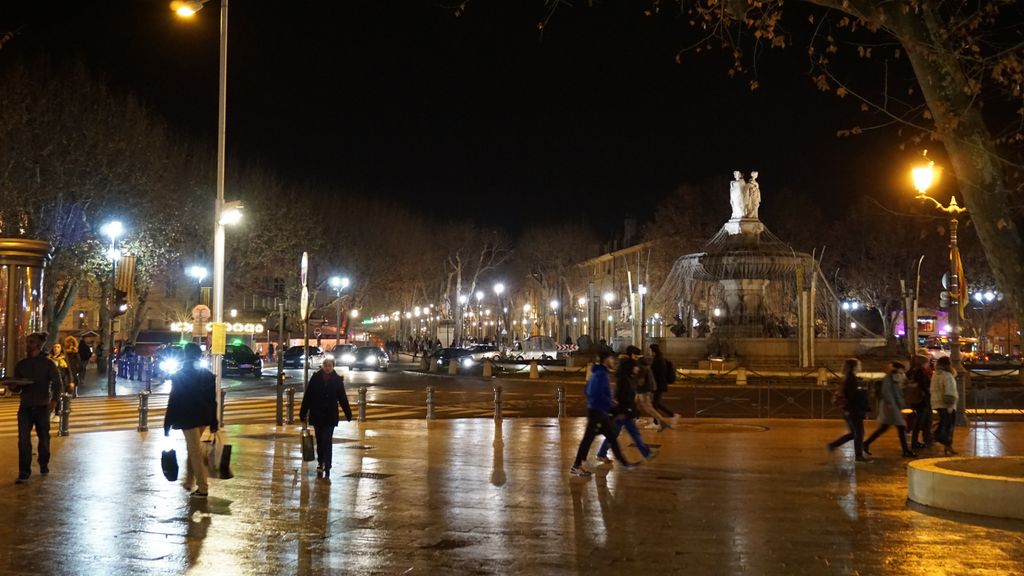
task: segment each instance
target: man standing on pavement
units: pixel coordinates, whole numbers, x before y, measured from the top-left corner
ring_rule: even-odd
[[[35,427],[38,440],[38,462],[41,474],[45,475],[49,473],[48,463],[50,459],[49,414],[55,410],[57,400],[63,392],[63,385],[58,368],[42,349],[47,337],[47,333],[32,333],[27,336],[26,345],[28,356],[17,363],[14,370],[15,378],[33,381],[21,387],[20,404],[17,415],[18,429],[19,473],[16,482],[23,483],[28,480],[31,474],[31,429]]]
[[[613,404],[610,380],[610,372],[615,366],[614,352],[603,350],[599,353],[599,362],[593,366],[590,377],[584,389],[587,402],[587,422],[584,436],[581,440],[574,463],[570,469],[571,475],[588,477],[593,474],[584,464],[592,444],[597,434],[602,434],[607,439],[616,458],[627,470],[635,468],[636,464],[630,463],[626,460],[617,441],[617,429],[610,414]]]
[[[164,423],[164,432],[167,437],[171,428],[181,429],[186,440],[187,454],[187,474],[183,487],[187,490],[191,491],[195,482],[195,490],[190,496],[197,498],[206,498],[208,494],[208,477],[200,438],[208,425],[213,433],[218,430],[218,421],[216,401],[215,380],[213,373],[198,364],[203,352],[196,343],[189,343],[184,346],[184,366],[172,376],[172,387],[168,400]]]

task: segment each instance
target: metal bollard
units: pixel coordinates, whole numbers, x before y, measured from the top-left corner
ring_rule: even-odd
[[[222,388],[221,390],[220,407],[220,412],[218,415],[219,420],[218,421],[221,426],[224,424],[224,417],[225,405],[227,390]]]
[[[564,418],[566,414],[566,409],[565,386],[559,385],[556,392],[556,396],[558,408],[558,418]]]
[[[144,432],[148,431],[148,414],[149,410],[148,405],[148,399],[150,395],[150,391],[143,391],[138,394],[138,399],[139,403],[138,412],[139,412],[137,430],[139,432]]]
[[[457,358],[450,358],[448,366],[448,375],[458,375],[458,370],[459,364]]]
[[[493,361],[486,358],[482,360],[482,376],[485,378],[493,378]]]
[[[284,376],[282,373],[278,378],[276,389],[275,420],[277,426],[282,426],[284,423]]]
[[[156,366],[154,357],[148,357],[145,370],[146,374],[146,391],[151,393],[152,389],[152,381]]]
[[[62,393],[60,397],[59,427],[58,436],[69,436],[69,416],[71,409],[71,394],[67,393]]]
[[[426,417],[429,421],[435,418],[434,411],[434,394],[435,390],[433,386],[427,386],[426,389],[426,406],[427,410]]]
[[[367,388],[364,386],[358,388],[358,422],[366,422]]]
[[[493,392],[494,390],[494,421],[502,420],[503,389],[502,384],[494,385]]]
[[[287,424],[294,424],[294,414],[295,392],[295,387],[288,387],[285,392],[287,396],[286,403],[287,418],[286,421]]]

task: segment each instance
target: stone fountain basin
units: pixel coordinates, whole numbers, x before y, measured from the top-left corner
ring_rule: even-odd
[[[908,496],[911,501],[924,505],[952,511],[1004,518],[1024,519],[1024,457],[958,457],[915,460],[908,465]]]

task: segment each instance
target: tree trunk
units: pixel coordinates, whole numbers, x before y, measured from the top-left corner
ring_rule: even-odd
[[[902,40],[919,81],[923,94],[937,126],[950,128],[939,133],[953,167],[961,193],[969,210],[987,259],[1001,289],[1009,298],[1018,322],[1024,322],[1024,245],[1017,222],[1007,214],[1007,207],[1015,204],[992,136],[979,110],[963,90],[968,83],[955,57],[927,50],[928,42],[938,42],[938,27],[929,22],[927,26],[928,35],[913,33],[926,29],[920,25],[916,27],[906,26]],[[966,270],[965,275],[969,283],[971,271]]]
[[[146,315],[148,304],[148,295],[149,289],[141,292],[137,299],[137,305],[133,314],[132,324],[129,333],[129,342],[136,343],[144,321],[146,320]]]
[[[47,291],[44,308],[44,318],[50,340],[46,345],[58,341],[60,327],[72,307],[81,283],[81,278],[71,278],[63,284],[59,292]]]

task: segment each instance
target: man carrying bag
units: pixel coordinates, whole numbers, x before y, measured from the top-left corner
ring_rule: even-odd
[[[164,428],[165,436],[169,436],[170,428],[181,429],[185,437],[187,449],[187,472],[183,487],[187,490],[191,491],[195,482],[195,491],[190,493],[193,498],[206,498],[208,494],[207,467],[201,437],[207,426],[214,434],[218,429],[214,374],[208,370],[198,366],[202,353],[197,343],[187,343],[184,348],[184,365],[172,378],[172,386],[165,415]]]
[[[307,452],[308,432],[305,428],[306,421],[314,427],[318,464],[317,470],[325,479],[329,478],[332,463],[333,437],[334,430],[339,422],[339,407],[343,410],[347,421],[351,421],[352,415],[343,380],[334,370],[335,364],[333,359],[327,358],[322,363],[322,369],[311,377],[303,397],[300,409],[300,419],[304,422],[303,441],[304,460]]]

